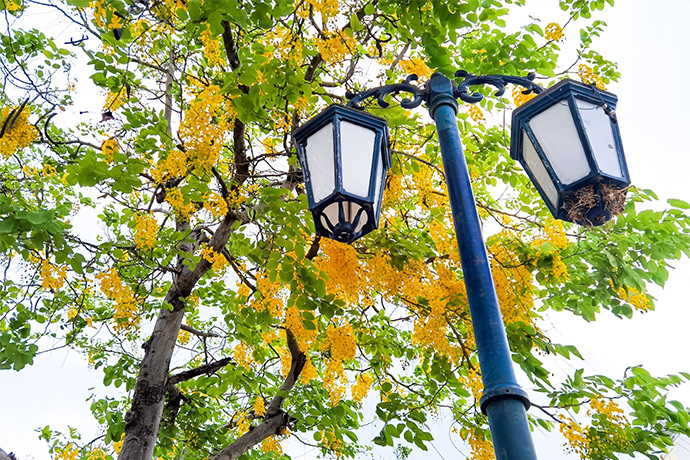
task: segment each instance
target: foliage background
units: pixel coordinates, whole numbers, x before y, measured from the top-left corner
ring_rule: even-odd
[[[614,37],[611,49],[620,62],[623,79],[620,85],[612,85],[611,89],[620,96],[619,108],[626,150],[635,183],[656,190],[663,197],[689,198],[686,189],[676,184],[683,184],[683,172],[689,169],[682,155],[672,155],[683,151],[682,141],[673,142],[674,134],[681,134],[689,124],[684,111],[674,117],[674,109],[688,107],[687,94],[670,95],[656,100],[649,98],[647,92],[641,90],[647,78],[637,65],[669,71],[673,65],[688,65],[682,60],[662,57],[661,51],[673,55],[674,47],[684,42],[673,34],[682,30],[680,23],[676,28],[669,24],[669,15],[662,13],[663,21],[654,21],[649,18],[649,2],[633,2],[617,5],[608,21],[610,26],[609,35],[596,47],[606,53],[606,41]],[[601,364],[610,375],[617,375],[621,369],[633,364],[647,364],[656,374],[689,369],[687,359],[675,359],[664,367],[659,357],[669,354],[663,350],[683,349],[683,341],[673,343],[668,341],[684,336],[678,326],[683,324],[677,306],[684,301],[668,297],[675,289],[684,287],[684,282],[688,280],[687,274],[673,273],[665,294],[658,293],[657,311],[632,323],[603,318],[582,328],[577,324],[569,324],[567,328],[582,332],[574,334],[572,342],[578,344],[591,365]],[[12,401],[2,401],[1,407],[12,407],[15,399],[22,399],[22,403],[34,408],[54,407],[58,409],[57,417],[71,415],[74,401],[66,396],[55,397],[56,383],[52,384],[50,393],[45,391],[45,380],[56,382],[59,369],[47,376],[29,374],[42,368],[41,361],[49,359],[58,364],[64,355],[58,352],[40,358],[35,367],[15,376],[38,383],[36,387],[14,381],[14,376],[3,376],[3,382],[8,382],[12,387],[29,389],[23,399],[12,394]],[[16,418],[11,425],[5,426],[0,437],[0,446],[8,446],[7,441],[14,442],[26,433],[26,424],[19,434],[15,430],[19,425]],[[622,40],[616,30],[617,24],[629,28],[637,26],[636,33],[644,26],[646,34],[631,34],[629,40]],[[633,127],[625,111],[636,111],[642,115],[640,124]],[[627,68],[626,51],[633,51],[635,57],[634,64]],[[609,338],[593,347],[590,337]],[[665,24],[664,30],[649,30],[650,24]],[[610,332],[613,327],[623,333],[622,338],[614,337]],[[663,133],[673,134],[669,136],[647,135],[640,137],[640,133]],[[657,318],[670,313],[670,318],[658,325]],[[66,382],[74,378],[73,370],[69,370],[65,376]],[[630,46],[631,41],[640,37],[639,47]],[[24,406],[13,411],[18,414],[28,413]],[[688,7],[679,1],[675,12]],[[675,167],[664,167],[667,161],[676,161]],[[641,17],[645,20],[634,23],[634,17]],[[612,364],[610,357],[615,355],[617,364]],[[650,152],[654,152],[654,162],[650,162]],[[653,183],[656,178],[663,178],[658,184]],[[588,340],[577,341],[586,334]],[[30,427],[32,418],[30,414],[27,421]],[[681,14],[671,14],[673,20]],[[610,350],[610,354],[595,351]],[[662,331],[661,335],[654,335],[655,331]],[[592,353],[586,353],[592,345]],[[49,400],[41,399],[49,395]],[[10,448],[20,453],[20,449]],[[60,406],[63,401],[69,404]]]

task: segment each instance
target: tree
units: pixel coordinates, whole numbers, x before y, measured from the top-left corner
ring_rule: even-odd
[[[605,24],[590,20],[580,29],[576,64],[565,68],[558,61],[562,36],[613,1],[560,0],[571,21],[542,27],[536,18],[515,26],[511,14],[526,5],[522,0],[418,1],[172,1],[69,0],[64,2],[1,0],[7,28],[2,40],[3,93],[0,97],[1,208],[0,248],[5,266],[0,308],[0,367],[18,371],[30,364],[47,336],[85,355],[107,385],[127,390],[127,397],[95,399],[91,408],[104,436],[89,442],[47,427],[41,432],[57,458],[276,458],[282,455],[281,441],[290,435],[336,456],[353,456],[370,443],[356,432],[365,422],[362,401],[373,401],[380,432],[373,443],[398,447],[403,458],[410,448],[425,449],[432,436],[427,420],[441,410],[453,414],[459,436],[471,446],[473,459],[493,458],[486,419],[478,409],[481,380],[434,127],[418,112],[367,107],[389,121],[395,158],[387,181],[381,229],[350,246],[314,237],[292,138],[293,130],[328,103],[345,103],[344,90],[395,81],[412,72],[425,81],[434,69],[449,75],[458,67],[470,72],[522,75],[534,69],[547,85],[570,73],[600,87],[618,77],[615,65],[590,47]],[[690,434],[688,409],[666,398],[667,390],[690,378],[688,374],[654,377],[638,366],[621,376],[573,374],[565,383],[553,382],[539,354],[579,358],[576,347],[551,342],[538,325],[542,311],[565,310],[593,322],[601,313],[627,317],[654,309],[646,285],[665,283],[670,261],[690,254],[690,205],[671,199],[668,210],[652,211],[653,191],[630,189],[626,209],[612,224],[586,229],[553,221],[524,174],[508,156],[505,127],[484,121],[484,112],[510,110],[527,98],[516,89],[510,97],[487,97],[480,106],[464,107],[458,119],[488,239],[488,246],[513,358],[534,384],[537,409],[529,412],[535,428],[558,429],[581,458],[602,459],[640,452],[654,459],[676,433]],[[47,36],[26,21],[32,11],[47,9],[72,21],[76,39]],[[86,114],[68,115],[78,98],[93,98],[92,85],[107,93],[96,120]],[[87,211],[99,217],[91,228],[78,228],[69,222]]]

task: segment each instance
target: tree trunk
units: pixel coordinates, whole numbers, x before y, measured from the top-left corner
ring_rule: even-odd
[[[164,306],[161,310],[150,338],[144,345],[145,353],[141,363],[131,407],[125,418],[125,437],[119,460],[150,460],[153,455],[163,411],[169,376],[169,366],[185,311],[185,305],[182,299],[189,296],[199,279],[211,268],[211,264],[203,258],[196,266],[193,271],[185,266],[167,293]],[[228,215],[215,232],[209,244],[217,252],[221,252],[230,237],[232,225],[237,221],[234,216]]]

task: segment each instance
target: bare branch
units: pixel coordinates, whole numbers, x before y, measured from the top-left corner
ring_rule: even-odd
[[[176,385],[181,382],[185,381],[204,374],[210,374],[233,362],[231,358],[227,357],[218,361],[201,366],[197,368],[185,371],[174,375],[169,378],[168,383],[169,387]]]

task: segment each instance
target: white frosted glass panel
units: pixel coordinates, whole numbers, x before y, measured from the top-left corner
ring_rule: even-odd
[[[305,148],[306,152],[307,165],[309,172],[315,204],[317,204],[324,198],[332,194],[335,189],[334,148],[333,143],[333,124],[329,123],[309,137]]]
[[[562,184],[567,185],[581,179],[589,174],[590,169],[567,102],[560,102],[549,108],[532,119],[529,124],[537,140]]]
[[[602,107],[580,99],[576,99],[579,112],[596,161],[601,171],[607,174],[617,177],[622,177],[622,173],[613,135],[613,131],[610,118],[604,111]]]
[[[330,222],[330,223],[334,228],[338,224],[339,218],[339,212],[338,203],[332,203],[324,209],[324,211],[321,217],[322,223],[324,227],[330,230],[331,228],[326,220],[326,216]]]
[[[523,158],[529,170],[530,170],[536,181],[551,203],[554,208],[557,207],[558,194],[554,184],[526,132],[523,129],[523,148]]]
[[[383,163],[383,158],[378,158],[377,166],[375,175],[376,181],[374,197],[374,216],[379,215],[380,211],[380,206],[379,199],[380,201],[382,181],[384,180]]]
[[[345,208],[345,212],[346,218],[348,222],[353,223],[359,211],[362,207],[356,203],[350,202],[346,202],[342,204],[344,204]],[[355,232],[359,232],[368,221],[368,216],[366,212],[362,211],[359,217],[359,220],[355,229]]]
[[[348,192],[361,197],[366,197],[369,193],[369,183],[371,172],[373,155],[376,136],[375,132],[369,129],[350,123],[346,121],[342,121],[340,126],[341,132],[341,148],[342,180],[343,188]]]
[[[339,222],[339,207],[340,203],[336,202],[331,204],[325,208],[322,216],[321,217],[321,221],[325,228],[330,229],[331,227],[327,224],[326,216],[334,228]],[[342,202],[345,220],[345,221],[352,224],[358,212],[361,208],[358,204],[351,202]],[[354,231],[360,231],[368,221],[368,216],[366,212],[362,212],[357,226]]]

